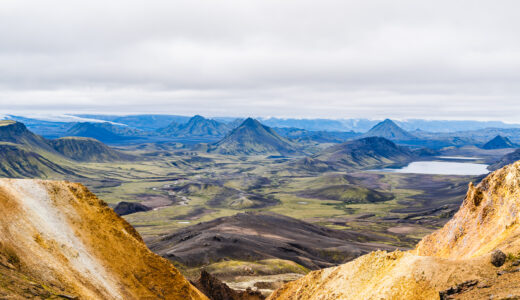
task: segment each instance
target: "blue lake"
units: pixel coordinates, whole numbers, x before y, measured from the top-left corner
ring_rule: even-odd
[[[465,162],[441,161],[416,161],[418,162],[413,162],[404,167],[400,168],[387,168],[374,171],[379,171],[400,173],[423,174],[454,175],[481,175],[489,173],[489,170],[487,170],[488,165],[484,164]]]

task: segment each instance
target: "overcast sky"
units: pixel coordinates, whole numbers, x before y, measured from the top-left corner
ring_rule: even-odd
[[[251,116],[359,118],[489,119],[520,123],[520,1],[393,0],[372,1],[326,0],[196,0],[134,1],[128,0],[46,1],[0,0],[0,113],[38,112],[76,112],[202,114],[208,116]]]

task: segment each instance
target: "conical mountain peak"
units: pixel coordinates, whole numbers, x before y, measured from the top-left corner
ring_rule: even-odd
[[[513,143],[506,137],[500,136],[502,135],[497,135],[497,136],[482,146],[483,149],[489,149],[487,150],[495,149],[514,148],[518,146]]]
[[[412,140],[416,139],[416,137],[398,126],[395,122],[390,119],[385,119],[385,120],[377,124],[361,137],[381,137],[392,140],[401,140],[403,141],[408,140]]]
[[[269,127],[263,125],[258,121],[252,118],[247,118],[240,126],[235,129],[226,137],[214,145],[215,147],[212,151],[218,152],[224,154],[287,154],[294,153],[296,149],[295,145],[290,141],[280,136],[273,130]]]

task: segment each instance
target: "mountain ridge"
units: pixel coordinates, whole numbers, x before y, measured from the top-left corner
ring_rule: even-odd
[[[135,160],[136,157],[116,150],[109,147],[96,139],[84,137],[64,137],[48,141],[54,149],[63,156],[76,161],[87,162],[103,162],[120,161]]]
[[[405,147],[399,146],[393,142],[385,138],[379,137],[365,137],[329,147],[322,151],[312,156],[299,160],[291,165],[312,171],[319,171],[325,168],[334,169],[357,169],[381,167],[406,163],[416,156],[412,151]]]

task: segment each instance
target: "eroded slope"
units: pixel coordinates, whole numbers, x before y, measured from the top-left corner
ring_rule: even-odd
[[[2,278],[0,293],[15,298],[27,297],[5,282],[19,282],[21,291],[26,291],[22,281],[15,279],[22,278],[31,284],[31,278],[38,278],[33,286],[37,295],[39,286],[50,294],[63,293],[86,299],[206,299],[167,261],[154,254],[146,247],[138,233],[128,223],[118,216],[102,201],[80,184],[35,180],[0,179],[0,241],[3,259],[1,271],[11,276]]]

